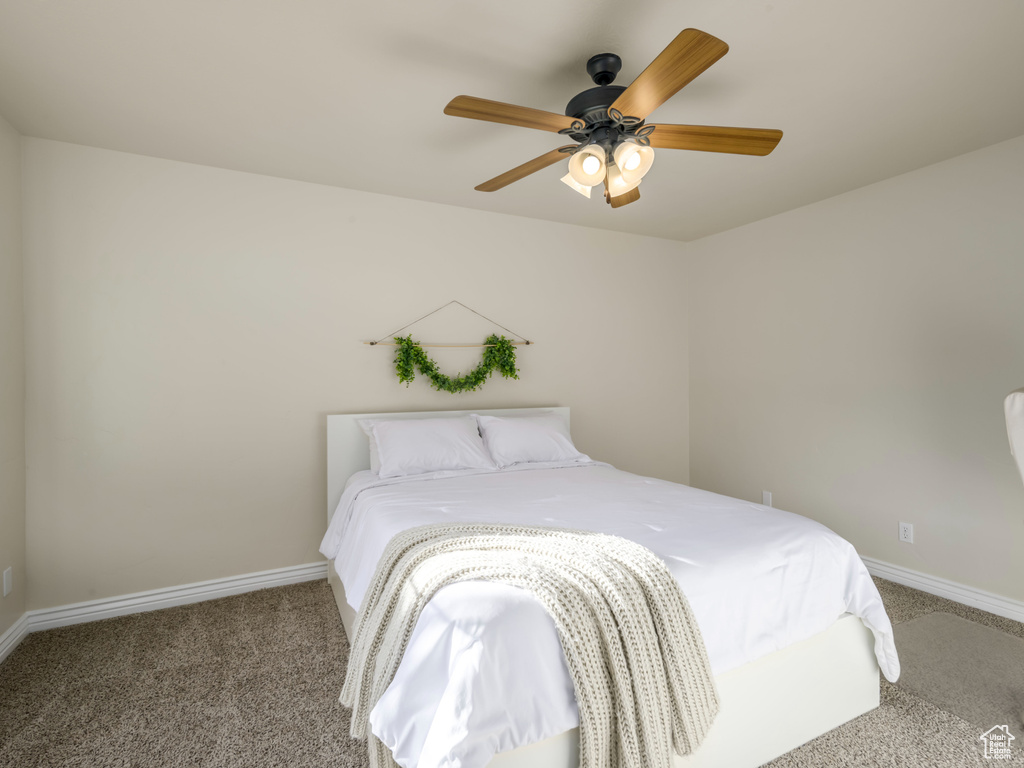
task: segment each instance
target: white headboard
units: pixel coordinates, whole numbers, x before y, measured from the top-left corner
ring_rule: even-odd
[[[569,425],[570,407],[544,407],[538,408],[412,412],[371,413],[327,415],[327,514],[329,522],[338,504],[346,482],[351,475],[358,471],[370,469],[368,439],[356,420],[369,418],[376,419],[413,419],[454,417],[477,413],[484,415],[506,416],[513,415],[521,416],[553,412],[562,416]]]

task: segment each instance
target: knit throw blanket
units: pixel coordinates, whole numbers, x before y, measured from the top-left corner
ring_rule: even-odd
[[[438,524],[411,529],[393,537],[382,556],[356,622],[341,702],[352,709],[351,736],[368,739],[372,768],[396,767],[392,754],[369,730],[368,715],[393,679],[421,611],[438,589],[453,583],[470,580],[498,581],[530,591],[542,604],[555,622],[573,682],[579,709],[580,768],[670,768],[673,752],[688,754],[700,744],[718,711],[718,698],[703,642],[686,598],[665,564],[644,546],[612,535],[548,528],[479,524]]]

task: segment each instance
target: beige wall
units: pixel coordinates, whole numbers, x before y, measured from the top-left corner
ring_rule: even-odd
[[[17,135],[4,123],[0,132],[2,321],[3,500],[0,555],[15,565],[17,591],[1,605],[0,632],[23,611],[314,561],[324,522],[323,416],[328,412],[571,404],[579,447],[618,466],[754,500],[771,489],[777,506],[818,518],[854,542],[863,555],[1024,600],[1024,492],[1009,458],[1001,409],[1002,396],[1024,383],[1023,138],[689,245],[465,210],[32,139],[22,139],[24,214],[19,246]],[[434,392],[420,379],[407,389],[395,381],[388,350],[361,345],[455,298],[539,343],[520,352],[521,381],[491,380],[481,392],[458,396]],[[490,326],[451,308],[414,329],[425,338],[453,342],[483,336]],[[27,379],[28,500],[26,580],[22,375]],[[472,366],[479,351],[435,351],[450,372]],[[895,541],[900,519],[915,524],[915,545]],[[21,330],[21,268],[25,268],[25,347]]]
[[[324,415],[333,412],[558,404],[572,406],[574,434],[580,449],[625,468],[680,481],[688,480],[686,266],[678,243],[490,214],[27,138],[24,148],[25,299],[27,354],[29,608],[39,608],[315,561],[325,522]],[[397,383],[389,350],[359,343],[381,336],[455,298],[538,343],[520,352],[521,381],[491,380],[480,392],[458,396],[434,392],[420,379],[407,388]],[[450,370],[475,364],[481,352],[472,350],[443,358]],[[486,335],[468,314],[464,325],[471,341]],[[448,318],[446,332],[457,333],[462,323]]]
[[[1024,137],[691,244],[691,476],[694,485],[759,502],[762,490],[772,490],[776,506],[817,518],[854,542],[861,554],[1019,600],[1024,599],[1024,490],[1009,454],[1002,410],[1003,396],[1024,384]],[[897,542],[898,521],[914,524],[915,544]]]
[[[4,119],[0,117],[0,572],[12,567],[13,590],[7,598],[0,598],[0,635],[16,622],[25,611],[25,400],[24,379],[25,369],[23,323],[21,221],[21,137]]]

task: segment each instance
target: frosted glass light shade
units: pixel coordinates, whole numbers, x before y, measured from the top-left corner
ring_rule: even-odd
[[[616,146],[613,152],[614,161],[624,179],[629,183],[638,182],[650,170],[654,159],[654,150],[648,146],[643,146],[631,141],[623,141]]]
[[[637,177],[632,179],[628,178],[626,174],[622,173],[616,165],[608,166],[608,192],[612,197],[616,197],[637,187],[641,183],[641,178]]]
[[[571,173],[567,173],[564,177],[561,178],[561,181],[582,195],[589,199],[591,196],[591,188],[592,187],[580,184],[572,177]]]
[[[590,187],[600,183],[604,180],[606,169],[606,157],[605,152],[601,147],[594,145],[588,145],[574,153],[569,161],[568,168],[569,173],[576,182],[582,186]],[[595,159],[598,165],[593,168]]]

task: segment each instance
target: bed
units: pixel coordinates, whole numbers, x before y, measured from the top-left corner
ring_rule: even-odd
[[[329,578],[347,634],[351,637],[357,609],[375,563],[390,535],[418,521],[474,520],[481,498],[493,500],[492,520],[528,509],[526,523],[603,530],[632,538],[666,559],[690,600],[705,638],[722,707],[704,743],[692,754],[675,758],[676,767],[757,766],[879,705],[879,664],[892,680],[900,673],[890,626],[874,586],[851,546],[818,524],[778,510],[620,471],[584,456],[585,461],[458,472],[385,481],[369,473],[370,457],[361,421],[455,418],[473,413],[492,417],[558,417],[569,427],[569,408],[328,415],[328,530],[322,549],[329,557]],[[495,681],[484,668],[486,684],[461,681],[456,698],[476,695],[477,715],[448,729],[469,745],[459,757],[463,764],[508,768],[568,768],[577,764],[578,732],[573,722],[572,701],[564,702],[567,678],[557,670],[559,647],[533,605],[516,598],[514,588],[468,582],[439,591],[417,628],[392,689],[384,696],[374,729],[403,765],[443,764],[437,753],[437,723],[417,724],[417,719],[437,720],[452,691],[429,692],[439,673],[429,665],[439,626],[478,626],[481,616],[509,608],[518,634],[510,641],[508,629],[488,633],[483,660],[498,654],[528,658],[535,680],[503,680],[500,685],[530,687],[494,697]],[[712,538],[688,551],[668,549],[675,519],[692,521],[681,541],[693,541],[709,525],[727,527],[728,548],[712,544]],[[522,699],[525,715],[506,722],[482,709],[488,696],[512,711]],[[845,592],[837,596],[807,586],[834,578]],[[813,551],[783,562],[779,553],[797,546]],[[764,559],[759,577],[749,578],[744,563]],[[573,516],[579,493],[590,511],[584,518]],[[778,603],[776,594],[797,590],[796,602]],[[484,722],[479,740],[462,732]],[[450,674],[460,658],[452,655],[442,673]],[[537,716],[538,699],[551,709]],[[465,664],[480,667],[479,653]],[[632,514],[614,516],[627,504]],[[430,701],[416,710],[418,696]],[[533,685],[545,689],[531,699]],[[447,678],[436,684],[455,688]]]

